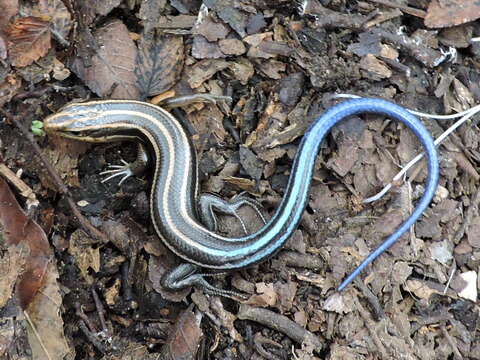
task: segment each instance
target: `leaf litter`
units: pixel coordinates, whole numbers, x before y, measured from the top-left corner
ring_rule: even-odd
[[[104,242],[79,243],[78,224],[55,194],[47,176],[31,165],[29,149],[7,124],[0,124],[1,156],[7,155],[6,164],[23,176],[42,201],[49,201],[55,209],[56,264],[65,293],[45,291],[64,306],[65,332],[81,358],[100,358],[105,353],[147,357],[151,355],[228,358],[233,351],[247,359],[253,356],[288,358],[397,358],[401,354],[408,357],[430,359],[464,356],[474,358],[480,347],[474,331],[479,312],[474,306],[478,266],[478,132],[472,107],[479,101],[478,76],[474,60],[477,55],[473,12],[466,2],[455,8],[455,0],[403,5],[385,1],[321,5],[319,1],[289,2],[211,0],[202,2],[163,1],[143,3],[110,1],[98,6],[81,0],[66,8],[61,1],[40,1],[37,7],[22,2],[22,18],[14,1],[1,0],[8,12],[1,30],[32,17],[42,30],[28,24],[20,31],[31,34],[24,43],[1,34],[0,57],[1,102],[7,111],[25,114],[23,122],[37,120],[71,100],[84,100],[93,96],[136,99],[159,98],[203,92],[233,96],[233,104],[194,104],[184,110],[199,156],[203,190],[217,192],[227,199],[246,189],[271,213],[282,197],[299,140],[311,121],[332,104],[332,91],[387,98],[411,109],[435,114],[467,111],[455,126],[432,120],[424,121],[433,135],[446,137],[442,144],[442,183],[434,204],[410,234],[372,265],[361,281],[344,294],[333,292],[339,281],[409,213],[421,192],[425,171],[420,163],[415,170],[403,165],[418,153],[418,141],[401,126],[377,116],[356,117],[334,129],[322,147],[314,175],[311,198],[301,226],[285,249],[270,261],[232,276],[208,279],[222,287],[232,286],[249,294],[250,308],[196,293],[186,299],[195,303],[197,310],[188,309],[180,302],[189,291],[169,296],[159,286],[160,275],[177,260],[166,250],[159,250],[148,216],[148,178],[128,180],[120,189],[113,184],[101,185],[98,175],[104,163],[118,163],[120,158],[135,159],[134,145],[90,147],[73,143],[51,152],[57,168],[71,186],[82,185],[78,200],[91,222],[109,235]],[[1,285],[3,306],[8,306],[16,281],[23,269],[22,246],[7,250],[16,264],[0,263],[6,274]],[[221,233],[243,232],[236,219],[221,216]],[[11,343],[18,339],[8,320],[1,335]],[[248,230],[261,226],[254,212],[246,213]],[[62,64],[77,76],[55,74],[54,64]],[[58,326],[58,306],[44,312]],[[106,322],[110,338],[94,331],[105,327],[96,322]],[[397,192],[370,196],[384,186]],[[367,196],[378,202],[374,207],[361,203]],[[30,338],[36,353],[43,347]],[[437,32],[423,27],[424,17],[426,27],[446,28]],[[140,321],[143,327],[134,330],[131,324]],[[118,223],[115,219],[127,217],[132,221]],[[153,235],[145,242],[140,232]],[[15,44],[28,50],[15,52]],[[409,184],[401,184],[406,171]],[[81,318],[78,329],[70,326]]]

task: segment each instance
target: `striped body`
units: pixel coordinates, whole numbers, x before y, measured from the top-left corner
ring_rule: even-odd
[[[298,149],[284,197],[276,212],[266,225],[253,234],[236,238],[228,238],[208,230],[199,220],[197,212],[198,190],[197,163],[195,151],[189,135],[180,122],[162,108],[146,103],[127,100],[107,100],[68,105],[45,120],[45,129],[49,132],[57,133],[65,137],[94,142],[103,142],[138,139],[144,142],[154,155],[155,161],[150,203],[152,221],[159,236],[169,249],[188,262],[207,268],[222,270],[232,270],[246,267],[265,260],[281,248],[297,227],[306,205],[316,158],[322,141],[333,126],[346,117],[363,112],[381,113],[403,122],[417,135],[425,148],[428,156],[429,176],[425,192],[416,209],[400,228],[385,241],[383,249],[372,258],[367,258],[359,271],[390,246],[415,222],[431,201],[438,181],[438,161],[433,140],[420,122],[402,108],[386,101],[373,99],[361,99],[344,102],[332,108],[314,122],[303,138]]]

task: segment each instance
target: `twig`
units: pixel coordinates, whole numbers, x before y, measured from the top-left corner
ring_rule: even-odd
[[[108,335],[109,330],[106,323],[105,318],[105,311],[102,303],[94,287],[92,287],[91,291],[96,307],[102,327],[103,332]]]
[[[4,164],[0,162],[0,175],[3,175],[10,183],[14,185],[20,194],[27,199],[27,205],[29,208],[33,206],[35,207],[39,205],[39,202],[35,194],[31,188],[24,182],[11,170]]]
[[[417,17],[424,18],[426,17],[426,12],[422,10],[407,6],[399,4],[395,2],[386,0],[369,0],[372,2],[384,5],[389,7],[398,9],[406,13]]]
[[[103,354],[107,353],[107,348],[102,343],[93,333],[89,331],[83,320],[80,320],[79,325],[80,330],[81,330],[90,342]]]
[[[82,319],[91,332],[94,333],[98,332],[97,328],[96,327],[91,321],[88,317],[84,312],[79,302],[75,302],[74,306],[75,306],[76,311],[76,315],[81,319]]]
[[[322,343],[318,337],[309,331],[305,329],[287,317],[265,309],[257,308],[248,305],[242,304],[237,315],[238,318],[242,320],[249,320],[257,322],[276,330],[286,335],[296,342],[300,344],[306,341],[311,342],[314,346],[316,351],[320,351],[322,347]]]

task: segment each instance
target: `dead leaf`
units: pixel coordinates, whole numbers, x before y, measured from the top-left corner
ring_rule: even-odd
[[[45,281],[41,289],[25,311],[35,328],[35,332],[30,325],[28,328],[28,337],[32,353],[32,359],[64,360],[69,353],[74,359],[74,349],[69,347],[63,331],[64,324],[61,316],[62,298],[57,280],[59,276],[57,269],[56,264],[53,260],[48,266],[45,275]],[[44,353],[48,351],[49,357]]]
[[[229,69],[235,79],[239,80],[242,85],[246,85],[255,72],[253,65],[250,61],[245,58],[239,58],[234,62],[230,62]]]
[[[264,307],[272,307],[276,304],[278,297],[277,293],[275,291],[273,283],[266,284],[262,282],[263,283],[257,283],[256,286],[257,295],[252,295],[245,303],[250,305],[254,305]]]
[[[0,0],[0,10],[2,14],[2,16],[0,16],[0,32],[4,30],[7,25],[12,17],[17,14],[18,8],[18,0]]]
[[[364,78],[371,79],[375,81],[378,81],[382,79],[389,78],[392,76],[392,72],[388,66],[382,61],[378,59],[375,55],[368,54],[362,58],[359,64],[361,70]]]
[[[89,268],[96,272],[100,271],[100,255],[99,248],[94,248],[92,245],[96,242],[91,239],[81,230],[78,230],[71,234],[68,251],[75,259],[75,261],[84,279],[90,284],[94,281],[93,280],[89,272]]]
[[[226,58],[225,54],[221,52],[220,48],[217,42],[210,42],[206,40],[204,36],[198,35],[193,38],[192,52],[192,56],[198,59],[209,59]]]
[[[159,358],[166,359],[195,359],[203,333],[200,327],[200,324],[202,317],[201,313],[195,314],[190,309],[186,309],[178,318],[174,328],[171,332],[167,342],[162,349],[161,354]]]
[[[143,31],[147,34],[151,32],[157,24],[160,15],[166,4],[166,0],[159,0],[155,1],[142,1],[139,11],[137,16],[141,19],[141,22],[143,26]]]
[[[228,67],[229,63],[224,60],[204,60],[198,62],[188,70],[188,75],[187,80],[190,86],[194,89],[199,87],[207,80],[214,76],[217,72],[222,70]]]
[[[211,16],[207,15],[202,17],[200,22],[196,23],[192,30],[192,34],[201,35],[205,38],[210,42],[214,42],[220,39],[225,39],[228,34],[230,30],[227,25],[220,22],[215,22]]]
[[[23,271],[16,284],[16,293],[23,310],[27,307],[35,297],[39,289],[43,284],[46,268],[52,257],[52,252],[45,233],[37,223],[29,219],[20,207],[13,194],[4,180],[0,177],[0,222],[3,232],[3,237],[7,246],[15,246],[21,244],[25,244],[25,265]]]
[[[329,296],[325,301],[322,308],[326,311],[331,311],[335,312],[339,314],[344,314],[349,313],[354,310],[354,305],[352,301],[351,296],[347,294],[341,294],[336,292]]]
[[[257,181],[259,181],[263,172],[264,164],[261,160],[257,158],[253,151],[248,148],[242,145],[239,150],[240,163],[247,174],[251,177]]]
[[[167,15],[165,16],[161,16],[157,19],[157,23],[156,28],[161,29],[189,29],[193,27],[196,21],[197,16],[187,15],[179,15],[175,16]]]
[[[425,26],[432,28],[441,28],[455,26],[468,22],[473,21],[480,18],[480,4],[478,1],[452,0],[432,0],[429,5],[425,19]]]
[[[478,248],[480,248],[480,217],[476,216],[471,222],[466,230],[468,243],[473,247]]]
[[[138,55],[136,60],[138,65],[135,71],[137,78],[137,85],[140,91],[141,98],[144,99],[149,96],[154,96],[162,93],[170,89],[176,83],[183,68],[184,58],[185,58],[183,40],[181,36],[174,36],[166,35],[164,36],[157,36],[152,39],[145,39],[140,43]]]
[[[30,16],[28,17],[19,18],[5,30],[9,40],[9,54],[12,65],[19,67],[24,67],[33,63],[33,62],[46,55],[51,46],[51,36],[49,26],[49,22],[43,18]]]
[[[245,29],[248,22],[248,18],[247,14],[237,9],[235,1],[231,0],[205,0],[203,3],[210,9],[214,10],[222,20],[229,24],[231,28],[237,32],[240,37],[245,37],[246,33]]]
[[[193,125],[198,134],[201,139],[209,136],[213,134],[215,137],[217,142],[223,143],[227,134],[225,129],[223,125],[224,114],[219,110],[218,105],[207,105],[200,111],[196,111],[188,114],[188,118],[189,122]]]
[[[27,82],[32,85],[40,82],[45,81],[46,77],[49,78],[49,74],[53,71],[54,63],[53,64],[54,56],[54,51],[50,50],[45,57],[44,56],[37,60],[33,63],[25,67],[17,67],[17,73]]]
[[[243,178],[231,176],[226,176],[223,180],[227,183],[228,183],[235,186],[239,189],[252,193],[255,193],[257,189],[256,183],[254,180]]]
[[[139,99],[139,91],[136,85],[136,77],[134,72],[136,67],[137,48],[129,35],[129,31],[122,22],[116,20],[105,25],[97,30],[94,35],[95,40],[99,45],[98,49],[92,58],[90,67],[85,66],[84,62],[78,57],[75,59],[71,69],[76,75],[82,79],[89,88],[99,96],[109,96],[115,99]]]
[[[226,55],[234,55],[236,56],[244,54],[246,52],[246,48],[242,41],[241,41],[237,39],[224,39],[219,41],[219,46],[221,51]]]
[[[56,58],[53,61],[53,75],[52,73],[53,78],[57,80],[62,81],[66,79],[70,76],[71,73],[69,69],[65,67],[65,65]]]
[[[11,317],[3,317],[0,326],[0,359],[7,359],[10,357],[9,350],[15,348],[14,341],[21,337],[15,333],[16,323],[14,320],[14,313]]]
[[[23,7],[21,11],[24,15],[38,17],[48,19],[51,32],[55,35],[57,40],[61,39],[63,45],[68,44],[65,39],[66,39],[71,29],[73,24],[70,12],[68,10],[61,0],[43,0],[38,2],[38,6],[31,7]]]

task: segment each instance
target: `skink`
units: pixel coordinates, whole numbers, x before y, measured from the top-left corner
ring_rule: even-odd
[[[235,238],[224,237],[202,224],[199,204],[200,200],[196,154],[188,133],[179,121],[162,108],[146,103],[127,100],[101,100],[67,105],[57,113],[48,117],[44,122],[45,131],[70,138],[93,142],[107,142],[125,140],[137,140],[146,145],[154,155],[155,160],[150,201],[151,218],[156,232],[167,247],[186,262],[164,276],[162,282],[169,289],[178,289],[194,285],[202,287],[212,292],[227,296],[230,292],[214,288],[204,278],[205,274],[198,273],[199,268],[227,271],[244,268],[263,261],[275,254],[285,243],[298,226],[307,203],[316,158],[323,140],[333,126],[348,117],[362,113],[377,113],[402,122],[418,137],[427,155],[428,175],[425,190],[415,209],[408,219],[358,266],[341,284],[338,289],[343,290],[362,270],[396,242],[424,212],[434,195],[439,177],[439,168],[436,148],[429,133],[418,119],[403,108],[385,100],[362,98],[343,102],[331,108],[315,120],[303,137],[294,160],[285,194],[278,208],[270,220],[255,233]]]

